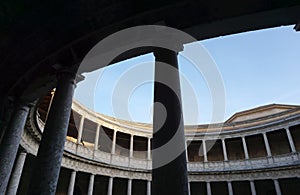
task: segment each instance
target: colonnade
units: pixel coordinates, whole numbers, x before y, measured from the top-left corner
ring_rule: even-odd
[[[278,179],[272,179],[273,183],[276,194],[277,195],[282,195],[281,189],[280,186]],[[251,193],[251,195],[256,195],[257,193],[257,191],[255,186],[255,182],[254,180],[250,180],[248,181],[247,181],[249,185]],[[211,183],[214,181],[206,181],[205,183],[206,193],[207,195],[211,195],[213,194],[212,191]],[[227,181],[227,191],[228,195],[233,195],[235,194],[233,189],[232,182],[233,181]],[[225,194],[226,194],[226,192],[222,192]],[[191,195],[191,192],[190,193]]]
[[[75,183],[76,179],[76,175],[77,171],[73,170],[72,169],[71,175],[69,181],[68,191],[67,194],[69,195],[73,195],[74,191]],[[94,174],[90,174],[89,179],[88,189],[87,193],[88,195],[92,195],[93,193],[94,186],[95,176]],[[111,195],[113,194],[114,182],[114,177],[109,177],[108,182],[107,195]],[[127,181],[127,195],[132,195],[132,191],[133,179],[129,178]],[[151,181],[147,180],[147,195],[151,195]]]
[[[255,136],[259,136],[261,135],[263,137],[264,147],[267,157],[272,157],[273,155],[270,145],[269,140],[267,133],[268,132],[263,132],[260,134],[254,134]],[[292,134],[291,135],[290,129],[289,127],[285,127],[284,130],[288,140],[288,146],[290,149],[290,153],[295,153],[297,152]],[[237,137],[237,139],[241,139],[242,147],[243,148],[244,160],[249,160],[250,158],[249,152],[248,148],[249,146],[246,140],[247,136],[243,135],[239,137]],[[210,140],[206,139],[198,140],[191,140],[187,139],[187,142],[194,141],[202,141],[203,155],[204,162],[208,162],[209,161],[207,156],[208,152],[207,147],[207,141],[218,141],[216,140]],[[226,142],[226,138],[222,138],[220,139],[222,143],[222,145],[221,143],[223,159],[224,161],[228,161],[229,160],[228,155],[227,145]],[[275,130],[271,132],[275,132],[278,130]],[[231,139],[233,138],[229,138],[227,139]]]
[[[82,139],[82,135],[84,131],[84,123],[85,117],[84,115],[80,115],[80,120],[78,130],[77,144],[80,144]],[[94,151],[100,150],[99,149],[99,145],[101,149],[101,143],[99,143],[100,132],[101,126],[102,125],[98,124],[97,125],[95,132],[94,147]],[[116,144],[117,136],[119,131],[114,129],[110,129],[113,131],[113,138],[111,144],[111,149],[110,153],[113,155],[115,155],[117,142]],[[129,134],[130,136],[130,138],[129,143],[130,141],[129,153],[128,157],[133,158],[134,156],[134,139],[135,135],[133,134]],[[152,138],[150,137],[146,137],[147,139],[147,154],[146,158],[147,160],[151,160],[151,142]]]
[[[22,171],[25,161],[27,154],[25,151],[21,150],[18,155],[18,157],[13,170],[11,179],[10,179],[8,187],[6,193],[8,195],[13,195],[17,193],[18,185],[21,177]],[[73,170],[71,173],[69,180],[68,192],[66,193],[69,195],[73,195],[74,191],[75,183],[76,179],[77,171]],[[94,184],[95,176],[97,175],[91,174],[90,174],[87,194],[92,195],[93,193]],[[114,181],[114,177],[109,177],[108,188],[107,195],[112,195],[114,184],[113,186]],[[273,179],[273,182],[275,190],[277,195],[282,195],[281,190],[278,179]],[[132,193],[132,183],[133,179],[130,178],[126,181],[128,181],[127,186],[127,195],[131,195]],[[254,180],[249,180],[250,189],[252,195],[256,195],[256,190]],[[232,184],[232,181],[227,181],[227,186],[228,194],[230,195],[234,195]],[[207,195],[212,195],[211,182],[212,181],[207,181],[206,183],[206,187]],[[147,195],[151,195],[151,181],[147,180]],[[190,182],[189,184],[189,192],[190,190]],[[189,194],[191,194],[190,191]]]

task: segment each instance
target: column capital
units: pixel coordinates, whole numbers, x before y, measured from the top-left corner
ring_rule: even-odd
[[[14,104],[15,106],[13,107],[27,111],[28,110],[32,107],[35,106],[35,102],[32,102],[26,99],[27,98],[20,97],[18,97],[14,99]]]
[[[294,27],[295,32],[296,31],[300,31],[300,23],[297,23]]]
[[[19,154],[23,153],[27,154],[28,153],[25,149],[20,147],[19,152]]]
[[[181,46],[175,47],[171,49],[169,48],[155,47],[153,50],[153,52],[154,56],[159,58],[161,54],[162,56],[165,53],[172,52],[176,53],[177,56],[179,52],[183,51],[184,47],[183,49],[183,45]]]

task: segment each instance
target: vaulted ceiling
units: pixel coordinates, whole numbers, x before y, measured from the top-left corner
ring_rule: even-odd
[[[101,0],[69,0],[33,1],[1,0],[0,5],[0,61],[1,81],[0,89],[3,94],[16,95],[20,94],[24,88],[38,78],[55,73],[53,65],[58,63],[68,66],[79,63],[90,49],[98,42],[110,34],[126,28],[138,25],[161,24],[182,30],[190,34],[199,40],[219,36],[253,30],[284,25],[297,24],[300,20],[300,0],[294,0],[212,0],[208,1],[198,0],[189,0],[185,1],[177,0]],[[127,53],[115,60],[116,61],[135,56],[148,51],[139,50]]]

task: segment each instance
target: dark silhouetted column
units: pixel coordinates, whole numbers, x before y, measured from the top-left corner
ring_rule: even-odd
[[[184,126],[183,121],[181,101],[180,82],[179,77],[177,57],[177,53],[167,49],[157,49],[154,53],[156,61],[155,66],[154,100],[153,132],[152,149],[152,168],[153,166],[151,192],[154,195],[161,194],[184,195],[188,195],[188,186],[185,147]]]
[[[33,195],[39,195],[41,194],[46,195],[55,194],[57,184],[60,170],[61,164],[64,148],[68,127],[71,109],[73,95],[75,87],[75,74],[68,72],[59,73],[57,86],[52,103],[46,124],[44,130],[38,152],[36,162],[36,166],[34,169],[28,194]]]
[[[13,195],[17,194],[17,191],[19,184],[22,173],[26,158],[27,154],[25,151],[21,151],[18,156],[17,160],[15,164],[14,169],[9,182],[6,194],[9,195]]]
[[[4,194],[6,190],[8,183],[13,167],[16,156],[23,131],[29,110],[30,108],[28,103],[20,100],[16,101],[12,115],[4,134],[3,139],[1,143],[0,150],[0,194]]]

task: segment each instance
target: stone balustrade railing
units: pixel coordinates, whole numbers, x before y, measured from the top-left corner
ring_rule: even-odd
[[[198,172],[213,172],[236,171],[242,171],[262,169],[269,169],[279,167],[300,165],[300,152],[294,152],[286,154],[274,156],[255,158],[239,160],[216,161],[200,162],[188,162],[188,171],[197,173]],[[88,147],[82,145],[72,141],[67,140],[65,144],[65,151],[71,154],[79,157],[85,159],[99,163],[109,164],[110,166],[119,167],[125,169],[132,169],[144,171],[150,171],[152,167],[152,161],[145,159],[141,159],[134,157],[130,158],[130,157],[105,152]],[[35,118],[36,122],[30,124],[35,124],[37,126],[33,128],[38,130],[38,132],[42,132],[42,128],[44,127],[44,124],[37,115]]]

